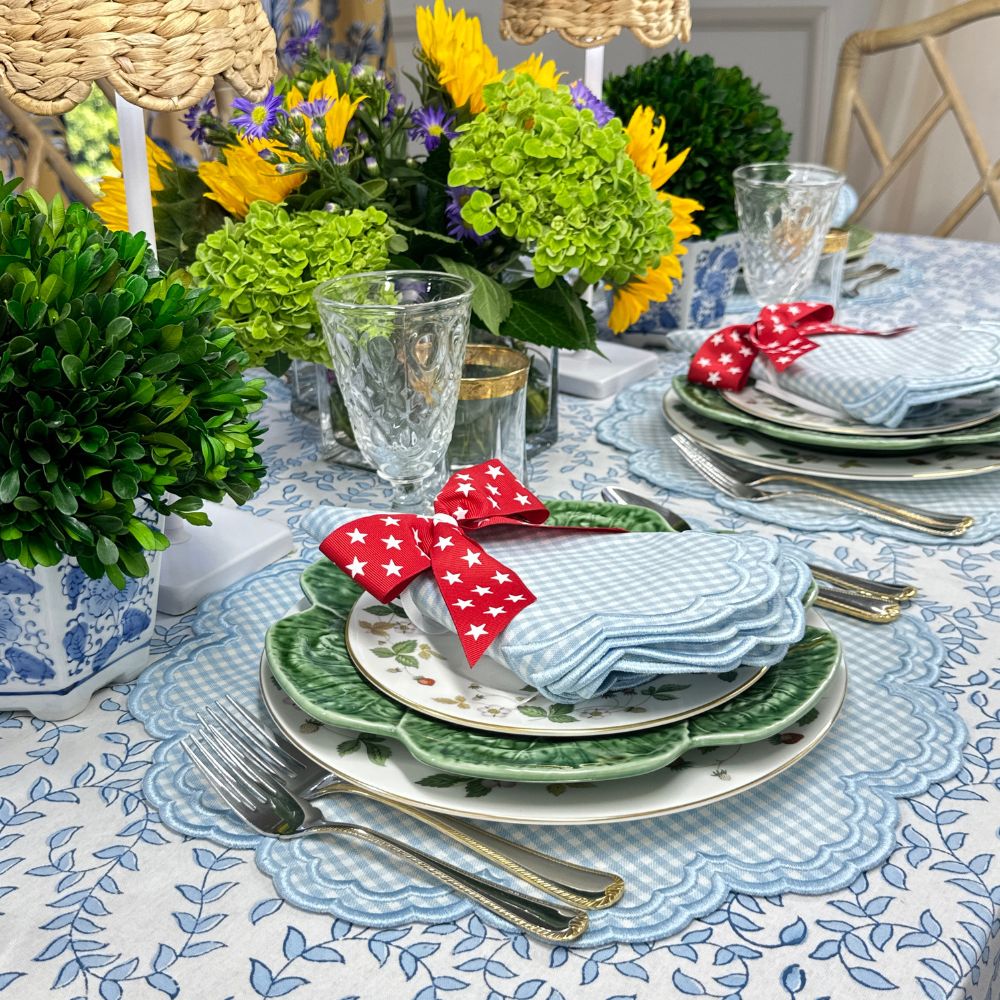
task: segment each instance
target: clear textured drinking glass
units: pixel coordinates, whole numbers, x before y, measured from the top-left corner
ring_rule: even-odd
[[[760,305],[791,301],[801,297],[813,280],[844,177],[835,170],[814,164],[774,162],[745,165],[734,170],[735,198],[742,243],[741,256],[745,282],[750,293]]]
[[[313,292],[335,370],[360,452],[393,487],[393,508],[407,510],[426,508],[443,477],[445,453],[452,433],[470,318],[472,286],[467,279],[443,273],[420,271],[385,271],[347,275],[321,284]]]

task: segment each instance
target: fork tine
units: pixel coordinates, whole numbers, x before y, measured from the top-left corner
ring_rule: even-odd
[[[218,731],[213,734],[216,738],[214,745],[206,738],[207,734],[202,732],[202,740],[216,751],[218,756],[217,763],[227,768],[234,781],[238,778],[248,792],[258,796],[262,803],[274,805],[281,800],[290,801],[291,797],[277,777],[264,771],[256,771],[235,751],[219,737]]]
[[[259,739],[283,755],[294,765],[301,766],[302,762],[301,754],[281,733],[270,730],[263,725],[242,706],[233,699],[230,694],[216,704],[220,710],[225,711],[233,718],[238,715],[244,727],[258,736]]]
[[[230,773],[219,767],[203,749],[194,735],[190,735],[181,741],[181,747],[192,762],[213,789],[234,809],[242,815],[246,809],[252,809],[258,804],[233,781]]]
[[[231,772],[235,771],[243,781],[249,782],[261,787],[271,794],[280,794],[284,789],[279,775],[273,774],[263,761],[251,754],[244,753],[243,748],[230,737],[226,732],[211,726],[203,720],[202,741],[226,762]]]
[[[201,721],[217,731],[226,733],[241,753],[251,755],[257,759],[269,770],[277,771],[287,777],[292,777],[302,766],[298,764],[290,765],[286,760],[277,756],[245,730],[243,726],[218,704],[204,708],[204,713],[212,722],[206,723],[204,716],[198,715]]]
[[[695,471],[722,492],[731,496],[738,491],[738,484],[733,480],[708,457],[694,442],[682,435],[678,434],[671,438],[686,461],[693,467]]]

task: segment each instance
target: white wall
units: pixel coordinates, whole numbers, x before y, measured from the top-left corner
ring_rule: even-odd
[[[693,31],[689,49],[696,53],[710,52],[721,64],[738,65],[761,85],[780,109],[784,122],[793,135],[792,157],[813,160],[821,157],[837,55],[842,39],[852,32],[868,26],[878,6],[876,0],[783,0],[779,2],[752,2],[748,0],[692,0]],[[486,41],[497,54],[502,66],[512,66],[537,49],[555,60],[573,79],[583,75],[583,53],[552,33],[541,40],[534,50],[500,39],[498,26],[501,3],[489,0],[448,0],[450,7],[460,6],[480,17]],[[412,48],[416,42],[413,13],[418,0],[393,0],[392,10],[398,62],[404,71],[413,72]],[[617,73],[661,50],[648,50],[626,31],[606,47],[606,72]]]
[[[907,22],[946,8],[955,0],[691,0],[693,27],[690,51],[711,53],[721,64],[738,65],[771,97],[793,137],[792,158],[821,161],[839,50],[845,38],[857,30]],[[925,156],[917,157],[866,219],[875,229],[931,233],[978,178],[954,120],[949,116],[937,127]],[[892,152],[940,93],[920,52],[907,50],[873,57],[863,66],[862,88]],[[1000,16],[958,31],[942,43],[994,159],[1000,157],[1000,120],[995,111],[1000,90],[995,54],[1000,43]],[[486,40],[504,67],[513,66],[532,51],[499,37],[500,0],[468,0],[464,9],[480,17]],[[416,0],[391,0],[399,65],[412,72]],[[617,72],[662,50],[647,50],[627,31],[606,47],[606,73]],[[583,75],[584,54],[550,33],[536,47],[574,79]],[[999,240],[1000,224],[989,203],[981,203],[954,235],[970,239]],[[848,174],[855,187],[863,188],[872,178],[871,157],[855,125]],[[462,6],[460,0],[447,0],[450,7]]]

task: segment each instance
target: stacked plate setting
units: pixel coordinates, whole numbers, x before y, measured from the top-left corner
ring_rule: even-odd
[[[401,802],[453,814],[516,823],[597,823],[680,811],[738,793],[780,772],[818,744],[836,719],[846,691],[846,670],[837,640],[819,614],[807,609],[805,634],[798,642],[780,644],[782,630],[794,616],[775,597],[794,595],[800,636],[803,602],[812,599],[809,583],[788,580],[794,561],[775,567],[776,583],[740,608],[720,613],[727,589],[718,588],[719,607],[692,607],[690,632],[678,631],[676,642],[645,647],[645,653],[668,650],[661,675],[637,672],[631,686],[628,670],[607,669],[598,695],[575,701],[546,698],[512,670],[487,656],[470,670],[454,632],[422,629],[398,604],[381,605],[325,559],[303,573],[304,602],[269,630],[261,666],[261,692],[276,725],[311,758],[341,777]],[[549,505],[553,520],[563,525],[605,523],[646,532],[670,532],[654,512],[611,505],[555,502]],[[621,666],[629,663],[629,642],[608,641],[615,654]],[[425,598],[420,611],[433,610],[433,601]],[[683,618],[679,604],[671,616]]]
[[[929,324],[890,338],[840,334],[815,337],[819,347],[779,374],[758,357],[750,384],[742,390],[720,392],[678,376],[662,402],[667,422],[708,450],[752,466],[828,478],[889,482],[964,477],[1000,470],[1000,324],[984,322],[971,326]]]

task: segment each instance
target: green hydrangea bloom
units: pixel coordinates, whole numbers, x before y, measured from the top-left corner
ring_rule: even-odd
[[[672,250],[671,211],[626,153],[628,137],[619,118],[599,127],[590,109],[577,110],[567,87],[547,89],[520,73],[484,88],[487,110],[475,117],[452,144],[449,185],[479,188],[463,205],[462,218],[482,236],[495,229],[531,248],[536,282],[541,288],[576,268],[588,284],[604,278],[618,285],[655,265]]]
[[[261,365],[274,355],[329,365],[330,361],[312,294],[316,284],[349,273],[386,268],[390,254],[406,245],[387,222],[387,214],[373,207],[349,211],[305,211],[290,213],[280,206],[256,200],[242,223],[229,220],[200,243],[190,271],[195,280],[209,286],[222,302],[218,317],[232,326],[254,365]]]

